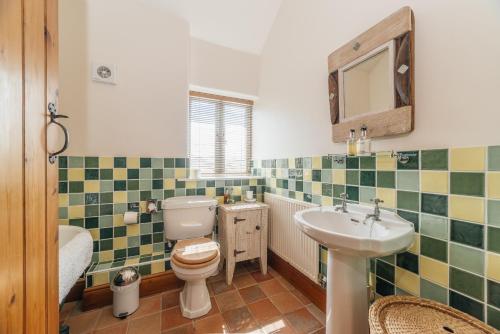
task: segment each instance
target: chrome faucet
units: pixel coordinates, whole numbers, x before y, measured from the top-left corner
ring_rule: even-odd
[[[380,210],[379,203],[384,203],[384,201],[378,198],[373,198],[375,199],[371,199],[370,201],[375,203],[374,212],[373,214],[368,214],[366,215],[366,219],[373,218],[375,222],[376,221],[380,221]]]
[[[340,207],[336,207],[335,211],[340,211],[344,213],[348,213],[347,207],[347,203],[346,200],[348,197],[349,196],[345,193],[341,193],[340,196],[340,197],[342,200],[342,206]]]

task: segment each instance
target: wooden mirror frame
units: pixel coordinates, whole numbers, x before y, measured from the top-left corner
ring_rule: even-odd
[[[389,136],[408,133],[414,129],[414,17],[411,7],[403,7],[374,26],[333,52],[328,56],[330,115],[332,126],[332,136],[333,142],[343,142],[348,138],[350,128],[358,131],[364,124],[368,129],[368,136],[372,138]],[[342,121],[339,114],[339,69],[391,40],[395,41],[394,84],[395,108],[390,110],[374,113],[368,113],[355,119]],[[404,64],[408,67],[405,71],[399,71]]]

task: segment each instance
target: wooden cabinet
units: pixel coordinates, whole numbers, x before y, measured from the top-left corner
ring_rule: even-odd
[[[230,205],[221,205],[219,208],[219,235],[221,246],[222,255],[226,262],[226,283],[230,286],[233,276],[236,262],[244,261],[259,258],[261,273],[267,274],[267,235],[268,205],[261,203],[238,203]]]

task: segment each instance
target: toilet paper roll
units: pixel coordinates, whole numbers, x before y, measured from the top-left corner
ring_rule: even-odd
[[[124,223],[127,224],[137,224],[138,222],[138,213],[136,212],[130,212],[130,211],[124,213]]]

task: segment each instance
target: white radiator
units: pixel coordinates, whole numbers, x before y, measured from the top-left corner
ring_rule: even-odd
[[[317,206],[316,204],[308,203],[265,192],[264,197],[264,202],[270,206],[269,211],[269,230],[268,246],[272,251],[285,260],[305,275],[315,282],[318,282],[319,264],[319,247],[318,243],[303,233],[295,226],[294,215],[297,211]]]

